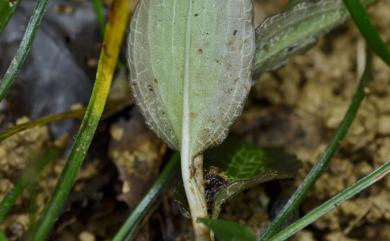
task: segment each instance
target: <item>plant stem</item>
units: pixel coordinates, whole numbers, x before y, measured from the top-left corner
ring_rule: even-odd
[[[36,33],[38,29],[47,7],[48,0],[38,0],[33,14],[29,21],[25,32],[23,38],[17,51],[15,56],[11,62],[1,82],[0,87],[0,102],[5,97],[9,89],[14,82],[31,49],[33,41],[34,41]]]
[[[372,56],[368,52],[366,60],[366,67],[351,103],[335,135],[320,158],[299,187],[290,199],[270,225],[262,236],[259,237],[259,241],[268,240],[279,231],[281,227],[285,224],[285,222],[298,207],[312,188],[314,184],[321,175],[326,169],[331,159],[340,145],[340,143],[346,135],[354,119],[365,96],[365,89],[368,83],[372,79],[371,75],[372,69]]]
[[[36,226],[36,230],[33,229],[32,235],[29,240],[39,241],[43,241],[47,239],[50,231],[53,227],[71,190],[84,159],[88,150],[104,109],[111,85],[114,72],[128,20],[130,12],[130,0],[115,0],[112,4],[111,10],[103,45],[100,56],[96,78],[92,94],[85,115],[75,139],[68,161],[57,184],[53,197],[49,204],[47,205],[43,215]]]
[[[0,223],[1,223],[11,208],[15,203],[18,197],[22,194],[26,187],[34,181],[45,166],[58,155],[58,151],[55,149],[49,149],[31,166],[26,169],[19,180],[15,184],[13,188],[9,191],[0,204]]]
[[[195,241],[210,241],[210,232],[208,228],[203,224],[197,222],[198,218],[204,218],[208,217],[207,204],[205,198],[204,186],[203,177],[203,155],[200,155],[194,158],[192,162],[185,158],[182,151],[181,157],[182,173],[183,182],[190,210],[192,221],[194,233]]]
[[[169,181],[179,169],[180,160],[178,154],[174,154],[170,159],[163,170],[160,175],[149,190],[142,200],[132,212],[120,229],[115,236],[112,241],[123,241],[132,239],[136,233],[137,228],[144,217],[150,210],[151,207],[165,188],[169,182]]]
[[[346,200],[351,198],[355,195],[364,190],[373,184],[386,176],[390,171],[390,160],[388,162],[358,181],[348,188],[338,194],[324,203],[313,210],[297,221],[290,225],[274,236],[269,241],[281,241],[285,240],[305,227],[314,222],[322,216],[334,209]]]

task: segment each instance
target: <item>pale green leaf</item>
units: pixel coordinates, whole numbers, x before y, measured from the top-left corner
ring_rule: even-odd
[[[285,12],[267,18],[256,30],[256,41],[257,45],[254,68],[256,73],[262,73],[276,69],[285,64],[290,56],[304,51],[314,45],[317,39],[345,21],[349,16],[348,10],[344,5],[343,0],[290,0],[289,4]],[[361,0],[365,7],[376,0]]]
[[[210,241],[207,227],[196,222],[197,217],[207,217],[207,206],[204,193],[202,167],[203,159],[201,153],[210,146],[218,144],[226,137],[230,126],[242,110],[244,101],[249,91],[251,84],[252,67],[255,48],[255,38],[253,24],[253,11],[252,0],[147,0],[139,1],[131,23],[128,45],[128,59],[131,77],[131,85],[136,101],[145,117],[148,124],[170,147],[181,151],[181,163],[182,177],[191,213],[195,239],[197,241]]]
[[[243,103],[249,91],[254,51],[254,33],[252,24],[253,12],[251,0],[228,0],[224,1],[216,0],[200,1],[178,0],[142,0],[137,8],[132,21],[128,46],[128,56],[131,74],[131,86],[137,102],[150,127],[173,148],[182,151],[190,158],[204,151],[208,146],[220,143],[226,136],[229,127],[242,110]]]

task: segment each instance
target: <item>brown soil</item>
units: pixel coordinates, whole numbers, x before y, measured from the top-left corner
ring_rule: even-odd
[[[299,176],[294,183],[288,182],[281,185],[289,192],[299,184],[316,161],[337,128],[349,104],[356,87],[361,69],[360,57],[364,50],[364,41],[353,24],[349,21],[320,40],[316,47],[302,55],[292,58],[286,66],[279,70],[259,77],[253,90],[246,109],[233,131],[262,146],[282,146],[299,157],[304,164]],[[390,69],[378,58],[374,59],[374,79],[367,89],[367,96],[352,127],[326,172],[317,182],[314,189],[302,206],[302,214],[306,213],[390,159]],[[317,241],[355,241],[359,240],[390,241],[390,177],[387,177],[350,201],[343,204],[334,211],[326,215],[307,229],[299,233],[294,240]],[[263,201],[264,190],[260,187],[239,196],[225,209],[235,214],[244,213],[238,219],[258,230],[263,226],[264,206],[269,200]],[[380,1],[369,10],[374,23],[387,43],[390,43],[390,1]],[[258,10],[265,9],[270,12],[274,11],[271,7],[263,7],[266,1],[260,1]],[[251,203],[241,207],[244,203]],[[228,218],[232,215],[224,214]],[[268,3],[269,6],[276,4]]]

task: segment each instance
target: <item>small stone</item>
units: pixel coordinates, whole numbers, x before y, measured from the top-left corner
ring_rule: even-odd
[[[386,135],[390,134],[390,116],[388,115],[384,116],[382,116],[379,118],[378,129],[379,133],[382,134]]]
[[[96,240],[94,235],[87,231],[84,231],[80,233],[79,238],[80,241],[94,241]]]
[[[119,127],[115,127],[115,126],[111,128],[110,133],[112,137],[115,141],[120,141],[122,138],[124,134],[124,129]]]

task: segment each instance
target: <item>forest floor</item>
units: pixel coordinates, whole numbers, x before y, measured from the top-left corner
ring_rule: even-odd
[[[281,147],[297,156],[303,162],[298,177],[292,180],[276,181],[246,191],[227,203],[222,212],[223,218],[246,224],[258,231],[269,223],[270,213],[291,194],[317,160],[336,130],[351,100],[361,73],[365,42],[352,22],[348,21],[319,40],[315,46],[303,54],[292,58],[286,65],[277,71],[258,76],[242,115],[232,129],[232,134],[263,147]],[[82,241],[109,240],[126,217],[129,210],[137,204],[158,174],[170,151],[145,125],[142,118],[130,100],[126,76],[122,73],[114,83],[111,100],[122,103],[123,107],[103,119],[75,187],[51,238],[56,241]],[[367,96],[352,127],[326,172],[319,180],[302,206],[299,215],[302,215],[352,184],[386,161],[390,159],[390,69],[378,58],[374,58],[374,79],[366,90]],[[296,235],[292,240],[311,241],[390,241],[390,176],[353,198]],[[0,143],[0,200],[13,185],[22,171],[50,146],[63,147],[68,146],[78,125],[76,121],[63,128],[67,131],[53,135],[53,127],[38,127],[16,135]],[[55,160],[45,169],[36,185],[25,193],[0,227],[4,228],[10,240],[21,240],[29,226],[38,216],[49,199],[66,160],[62,157]],[[170,190],[165,193],[139,232],[138,241],[165,240],[188,240],[191,222],[182,216]],[[390,44],[390,0],[381,0],[369,9],[372,20],[386,42]],[[11,97],[1,108],[2,128],[36,117],[21,111],[9,110],[16,101]],[[285,0],[274,1],[260,0],[255,2],[255,20],[258,25],[265,17],[278,12],[287,4]],[[95,44],[90,58],[76,61],[92,79],[99,45]],[[63,14],[73,14],[71,7],[55,6],[51,8]],[[67,42],[70,52],[78,48]],[[2,50],[0,40],[0,55]]]

